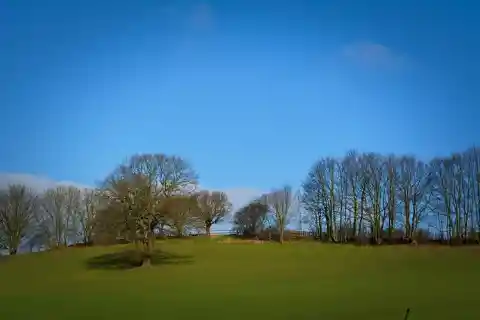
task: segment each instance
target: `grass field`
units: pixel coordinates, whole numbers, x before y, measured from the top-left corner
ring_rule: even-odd
[[[206,239],[200,240],[170,240],[156,244],[164,251],[163,257],[156,260],[157,265],[151,267],[116,270],[106,269],[104,254],[122,251],[125,247],[72,248],[60,251],[17,256],[0,260],[0,319],[26,319],[30,320],[79,319],[227,319],[403,319],[406,307],[413,309],[409,319],[480,319],[480,250],[476,248],[420,247],[362,247],[329,245],[313,243],[266,244],[228,244]]]

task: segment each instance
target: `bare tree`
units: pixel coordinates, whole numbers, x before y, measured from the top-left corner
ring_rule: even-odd
[[[202,191],[197,193],[197,197],[199,212],[199,216],[202,220],[207,234],[209,237],[211,233],[211,227],[216,224],[222,221],[226,215],[230,212],[232,208],[232,204],[230,203],[226,194],[222,192],[216,192]]]
[[[338,208],[338,218],[337,239],[341,242],[346,242],[348,237],[348,229],[350,228],[349,203],[349,177],[347,173],[347,168],[344,161],[337,161],[337,168],[336,172],[337,176],[336,181],[336,193],[338,194],[337,198]]]
[[[141,174],[145,176],[149,184],[160,192],[165,197],[167,197],[178,194],[191,193],[196,190],[198,176],[188,162],[183,158],[176,156],[170,156],[162,154],[143,154],[131,156],[127,164],[122,167],[133,174]]]
[[[264,204],[257,200],[255,200],[246,205],[238,210],[234,215],[233,226],[233,231],[244,236],[255,236],[265,229],[267,219],[268,207]]]
[[[372,240],[377,243],[381,242],[383,219],[382,213],[386,212],[382,206],[385,193],[384,182],[385,184],[384,165],[383,158],[379,155],[374,153],[365,154],[365,169],[364,174],[368,174],[367,197],[369,203],[369,207],[367,211],[370,225],[370,229]]]
[[[387,204],[388,230],[388,238],[390,242],[392,242],[393,234],[397,217],[397,191],[398,169],[398,162],[396,156],[390,155],[386,160],[386,164],[387,188]]]
[[[478,244],[480,241],[480,149],[474,147],[467,151],[469,155],[470,164],[469,169],[469,181],[471,185],[472,193],[472,211],[473,216],[472,223],[472,228],[475,238]]]
[[[93,226],[93,239],[94,243],[107,244],[113,244],[120,238],[137,243],[137,234],[135,217],[128,202],[130,200],[129,191],[135,189],[134,182],[126,179],[119,179],[114,177],[110,177],[104,181],[101,190],[98,190],[99,207],[97,210],[95,220]]]
[[[347,155],[343,161],[348,181],[348,186],[350,190],[348,194],[351,200],[352,220],[351,237],[354,239],[357,235],[357,231],[359,223],[359,204],[361,196],[361,170],[359,160],[359,155],[354,151],[349,151]]]
[[[158,191],[155,190],[147,177],[139,173],[120,170],[125,174],[121,175],[113,175],[108,178],[104,184],[104,189],[102,193],[108,202],[108,210],[103,211],[102,217],[103,219],[102,224],[107,226],[112,225],[117,226],[111,230],[119,235],[124,234],[127,239],[132,240],[138,245],[138,239],[143,244],[142,251],[142,265],[150,265],[152,252],[154,243],[154,236],[151,227],[156,215],[160,201]]]
[[[10,185],[7,190],[0,194],[0,246],[7,249],[10,255],[15,255],[23,240],[25,240],[32,226],[36,208],[37,200],[35,195],[23,185]]]
[[[325,206],[325,196],[324,181],[322,173],[323,163],[316,163],[312,168],[302,185],[302,189],[301,200],[303,208],[308,216],[310,217],[310,225],[312,230],[317,237],[321,238],[323,234],[323,221],[326,213]]]
[[[123,175],[128,174],[140,174],[146,177],[150,189],[158,193],[160,197],[167,198],[176,195],[187,194],[191,194],[196,190],[198,177],[196,173],[189,163],[183,158],[176,156],[171,156],[163,154],[143,154],[132,156],[127,163],[117,168],[117,174],[123,171]],[[155,229],[160,225],[162,230],[166,222],[163,217],[162,213],[157,210],[152,221],[151,232],[153,234]]]
[[[182,237],[187,233],[188,229],[195,229],[203,223],[203,222],[200,216],[200,210],[198,206],[197,200],[195,195],[175,195],[164,199],[162,209],[166,216],[167,223],[175,232],[178,237]]]
[[[47,247],[56,247],[67,246],[71,242],[75,242],[78,227],[75,220],[80,209],[80,190],[74,187],[68,187],[60,186],[56,188],[47,190],[43,195],[40,201],[40,211],[38,216],[38,232],[44,234],[42,238],[48,241]]]
[[[106,208],[102,210],[98,220],[99,224],[98,230],[102,230],[108,234],[113,232],[122,233],[138,244],[137,239],[141,239],[143,246],[143,265],[149,265],[152,251],[155,241],[155,230],[160,223],[166,222],[165,201],[174,196],[185,194],[190,194],[195,190],[197,183],[197,175],[188,163],[180,157],[157,154],[142,154],[133,156],[123,164],[117,167],[109,177],[104,181],[101,192]],[[108,228],[110,218],[115,228]]]
[[[95,229],[95,225],[97,214],[100,204],[100,197],[97,191],[93,189],[87,189],[83,191],[81,202],[81,208],[77,211],[77,215],[76,220],[78,222],[80,235],[84,244],[87,245],[93,243],[93,234]]]
[[[434,181],[433,185],[433,189],[435,201],[435,208],[437,215],[438,228],[441,236],[451,239],[453,235],[453,225],[454,225],[452,216],[453,208],[452,202],[453,178],[453,164],[449,159],[435,158],[430,163]]]
[[[326,232],[328,240],[336,241],[335,236],[335,231],[337,203],[337,195],[336,186],[338,186],[337,179],[337,171],[338,167],[336,159],[326,158],[318,161],[314,164],[302,186],[303,191],[301,198],[305,210],[309,211],[312,216],[313,224],[316,232],[321,238],[323,234],[323,221],[325,221]]]
[[[293,212],[295,212],[297,202],[295,198],[295,195],[290,186],[286,186],[281,189],[275,190],[261,197],[261,202],[267,206],[269,210],[273,215],[273,217],[275,224],[280,236],[280,243],[284,243],[284,232],[287,225],[288,224]]]
[[[73,243],[77,243],[78,239],[77,237],[79,232],[80,227],[78,223],[78,218],[82,210],[82,197],[81,190],[75,187],[71,186],[66,188],[65,192],[66,200],[65,223],[65,227],[66,231],[64,235],[64,244],[68,246],[69,242]]]

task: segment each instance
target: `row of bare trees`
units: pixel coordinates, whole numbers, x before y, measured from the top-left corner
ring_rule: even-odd
[[[23,185],[10,185],[7,190],[3,190],[0,195],[0,246],[11,254],[16,254],[20,245],[26,245],[31,247],[48,248],[63,246],[79,241],[89,242],[92,235],[92,226],[95,215],[97,197],[94,190],[83,190],[73,187],[61,186],[47,190],[41,194],[37,194]]]
[[[122,239],[144,245],[140,248],[148,255],[152,250],[155,238],[160,234],[172,233],[180,237],[194,230],[203,229],[208,235],[214,224],[218,223],[231,211],[231,205],[226,195],[221,192],[197,191],[197,175],[189,164],[180,157],[157,154],[145,154],[132,156],[128,161],[116,168],[101,184],[97,189],[78,189],[74,187],[59,187],[37,194],[21,185],[13,185],[0,194],[0,245],[14,255],[21,245],[29,244],[33,247],[55,248],[77,243],[112,243]]]
[[[436,158],[427,163],[421,161],[412,156],[383,156],[378,154],[350,152],[342,159],[325,158],[318,161],[313,165],[302,186],[302,219],[308,221],[312,230],[318,237],[335,242],[345,242],[355,239],[364,238],[378,244],[385,240],[392,241],[399,238],[410,241],[433,234],[440,240],[462,242],[472,241],[478,243],[480,232],[480,148],[471,148],[462,153],[457,153],[445,158]]]

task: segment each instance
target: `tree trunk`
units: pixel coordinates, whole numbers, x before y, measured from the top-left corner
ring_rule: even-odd
[[[212,225],[208,223],[207,222],[205,226],[206,229],[206,233],[209,238],[211,235],[211,227]]]
[[[354,192],[353,198],[353,220],[352,233],[351,235],[353,239],[355,239],[357,232],[358,214],[358,202],[355,193]],[[357,191],[355,190],[353,190],[353,192]]]
[[[17,253],[17,248],[10,248],[9,250],[9,254],[12,255],[16,255]]]
[[[154,233],[150,231],[149,240],[150,251],[153,251],[155,247],[155,242],[156,238]]]
[[[142,253],[142,266],[146,266],[147,267],[151,265],[151,255],[152,253],[151,240],[149,236],[147,236],[143,239],[144,249]]]
[[[150,254],[146,254],[144,253],[143,255],[142,266],[147,267],[151,266],[151,258]]]
[[[279,235],[280,239],[279,240],[282,245],[284,242],[284,229],[282,228],[281,227]]]

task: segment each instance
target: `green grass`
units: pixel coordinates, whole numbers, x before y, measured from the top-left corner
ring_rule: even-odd
[[[105,270],[98,266],[97,256],[126,249],[120,246],[112,247],[79,248],[20,256],[0,260],[0,319],[52,320],[57,319],[190,319],[197,318],[205,319],[402,319],[406,308],[412,308],[410,320],[423,319],[480,319],[480,248],[419,247],[361,247],[328,245],[315,243],[263,244],[228,244],[201,239],[158,242],[157,246],[170,254],[156,266],[123,270]]]

